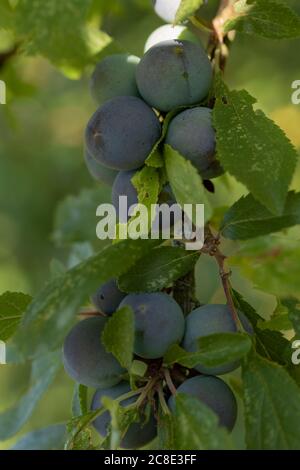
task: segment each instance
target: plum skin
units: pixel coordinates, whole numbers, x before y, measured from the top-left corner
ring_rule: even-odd
[[[117,285],[116,279],[112,279],[104,284],[102,284],[92,296],[91,299],[94,305],[99,311],[104,313],[108,315],[112,315],[117,309],[119,305],[123,299],[126,295],[125,293],[121,292]]]
[[[121,301],[120,307],[131,306],[135,316],[135,338],[134,351],[138,356],[148,359],[156,359],[164,356],[165,353],[172,344],[180,342],[184,333],[184,316],[181,308],[173,298],[164,293],[157,293],[130,294]]]
[[[108,101],[97,110],[91,118],[87,126],[85,136],[87,148],[89,152],[100,164],[116,170],[132,170],[141,167],[150,153],[154,145],[159,139],[161,135],[161,125],[153,110],[143,101],[137,97],[129,96],[119,96]]]
[[[204,107],[193,107],[195,108],[185,110],[172,119],[169,125],[166,137],[165,143],[169,145],[183,156],[192,162],[202,176],[206,178],[217,176],[223,172],[215,157],[216,149],[216,144],[215,131],[212,124],[212,113],[211,109]]]
[[[211,304],[194,309],[186,318],[186,324],[185,335],[183,341],[183,348],[190,352],[194,352],[198,350],[197,339],[206,336],[218,333],[233,333],[238,331],[229,308],[227,305],[219,304]],[[212,367],[206,367],[200,364],[194,367],[199,372],[212,375],[221,375],[232,371],[240,366],[240,361],[236,361],[228,364]],[[250,323],[242,312],[238,312],[239,317],[242,324],[245,329],[249,334],[253,333]]]
[[[96,180],[104,184],[111,186],[115,179],[118,174],[118,170],[111,169],[101,164],[86,150],[84,156],[86,165],[89,172],[92,177]]]
[[[136,67],[140,59],[135,56],[127,54],[115,54],[106,57],[97,64],[91,77],[90,84],[91,95],[98,104],[101,105],[107,101],[117,96],[139,96],[135,78]]]
[[[94,317],[81,321],[74,326],[65,338],[63,349],[63,361],[65,369],[69,376],[75,381],[88,387],[102,388],[112,386],[120,382],[122,375],[125,371],[111,353],[107,353],[101,341],[101,335],[106,323],[108,319],[103,317]]]
[[[177,388],[177,393],[184,393],[198,399],[214,411],[218,417],[220,425],[225,427],[230,431],[232,430],[235,424],[237,416],[237,403],[234,395],[228,385],[224,381],[217,377],[201,375],[202,376],[196,376],[188,379]],[[171,396],[168,402],[170,408],[174,413],[175,407],[175,403],[174,396]]]
[[[136,448],[141,447],[153,440],[157,432],[156,426],[157,424],[152,412],[147,423],[132,423],[129,427],[121,442],[121,447],[125,448]],[[101,407],[101,399],[105,396],[115,399],[131,391],[129,384],[124,381],[113,387],[96,391],[92,399],[91,410],[95,410]],[[107,411],[93,421],[93,425],[102,437],[107,436],[107,429],[110,423],[111,419],[109,412]],[[131,405],[136,401],[137,397],[132,397],[120,402],[125,407]]]
[[[199,103],[207,96],[212,83],[212,67],[204,49],[199,45],[188,41],[175,39],[158,43],[148,50],[141,60],[137,67],[136,74],[137,84],[140,94],[147,103],[156,109],[167,112],[180,106],[185,106]]]

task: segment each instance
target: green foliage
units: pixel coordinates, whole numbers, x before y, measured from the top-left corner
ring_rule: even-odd
[[[74,321],[74,317],[85,300],[100,284],[120,275],[128,269],[149,250],[161,242],[149,240],[125,240],[115,245],[109,246],[96,255],[83,262],[61,276],[56,278],[47,285],[34,300],[25,314],[21,327],[16,334],[10,351],[13,360],[22,358],[35,357],[49,349],[54,349],[62,344],[63,338]],[[30,335],[31,340],[28,344],[28,335]]]
[[[32,363],[32,367],[29,387],[25,394],[22,397],[14,406],[0,413],[0,440],[5,440],[11,437],[18,432],[30,417],[42,396],[54,379],[61,365],[60,360],[60,352],[50,353],[51,354],[44,355],[37,359]]]
[[[100,188],[85,190],[81,191],[78,196],[69,196],[58,206],[55,217],[53,239],[58,246],[71,244],[78,242],[94,241],[95,239],[96,210],[99,204],[110,202],[110,196],[106,188],[100,187]]]
[[[262,358],[257,355],[252,355],[243,367],[244,399],[246,420],[246,436],[247,446],[249,449],[280,450],[295,450],[300,448],[300,430],[299,426],[300,412],[299,404],[300,398],[300,389],[283,368]]]
[[[230,91],[219,77],[216,84],[216,104],[212,114],[217,136],[217,149],[218,157],[223,167],[239,181],[246,185],[254,197],[272,213],[276,215],[281,215],[283,211],[288,189],[296,164],[297,154],[291,143],[280,128],[259,110],[254,111],[253,106],[256,100],[244,90],[240,91]]]
[[[175,24],[180,23],[186,20],[191,16],[202,6],[203,2],[203,0],[181,0],[181,3],[176,13],[175,22]]]
[[[300,304],[298,299],[296,298],[290,297],[292,298],[288,298],[282,299],[282,305],[287,308],[287,313],[289,321],[292,325],[294,329],[295,333],[298,338],[300,338]]]
[[[178,279],[182,277],[191,271],[200,254],[194,252],[190,252],[180,247],[167,247],[163,246],[156,249],[141,259],[129,270],[125,274],[119,278],[118,284],[122,291],[130,293],[141,292],[154,292],[170,286]]]
[[[177,202],[182,206],[185,204],[205,204],[205,219],[209,220],[211,213],[211,208],[205,194],[205,190],[200,176],[197,171],[190,162],[183,157],[168,145],[165,145],[164,150],[165,164],[168,178]]]
[[[134,315],[132,309],[126,306],[117,311],[106,323],[102,336],[102,341],[107,351],[112,353],[124,368],[129,369],[132,362],[135,330],[134,321]]]
[[[200,338],[198,352],[191,353],[186,351],[178,345],[173,345],[166,354],[163,361],[168,365],[171,365],[177,363],[189,368],[193,368],[199,363],[206,367],[214,367],[229,363],[241,359],[251,351],[252,343],[250,337],[242,333],[219,333]]]
[[[226,23],[224,30],[226,32],[234,30],[252,35],[256,35],[270,39],[288,39],[295,38],[300,36],[300,17],[284,2],[276,0],[239,0],[235,6],[236,10],[240,15]]]
[[[219,450],[232,449],[232,445],[231,440],[226,430],[218,426],[218,420],[215,414],[205,405],[195,398],[182,394],[177,394],[175,399],[176,405],[176,409],[174,417],[165,420],[163,426],[168,428],[164,432],[164,439],[168,449],[183,450]]]
[[[6,292],[0,296],[0,340],[5,341],[9,339],[15,332],[26,309],[32,300],[31,297],[22,293]]]
[[[296,193],[292,191],[288,193],[282,215],[276,216],[263,205],[258,202],[251,194],[238,200],[229,210],[225,215],[221,226],[222,233],[226,238],[244,240],[279,231],[300,223],[300,193]]]
[[[88,388],[85,386],[81,384],[76,384],[74,390],[72,405],[72,413],[73,417],[75,417],[83,415],[87,413],[88,411]]]

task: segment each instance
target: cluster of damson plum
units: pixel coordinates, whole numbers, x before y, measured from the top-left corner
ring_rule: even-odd
[[[134,312],[135,328],[134,355],[137,359],[146,363],[148,367],[145,377],[151,380],[151,374],[160,374],[164,367],[162,359],[172,344],[180,343],[189,352],[196,352],[201,337],[222,332],[236,332],[237,328],[227,305],[207,305],[196,308],[185,318],[181,308],[171,295],[163,292],[132,294],[121,293],[115,280],[111,280],[99,288],[91,299],[98,311],[103,315],[86,319],[78,323],[66,337],[64,345],[64,363],[67,373],[77,382],[97,389],[93,397],[91,406],[92,410],[101,408],[101,399],[105,396],[117,399],[131,391],[128,372],[122,368],[114,356],[106,351],[101,341],[101,335],[108,319],[115,311],[127,306]],[[192,370],[182,368],[173,375],[173,369],[168,370],[178,392],[187,394],[203,402],[215,412],[221,425],[232,431],[237,415],[237,406],[235,398],[229,386],[216,375],[222,375],[239,367],[239,361],[217,367],[209,368],[200,363]],[[130,425],[121,443],[123,448],[134,448],[143,446],[152,440],[156,435],[157,416],[155,402],[156,398],[152,389],[151,402],[154,406],[147,418]],[[102,437],[106,436],[110,422],[110,414],[106,412],[94,420],[94,426]],[[162,386],[170,411],[173,412],[175,407],[174,398],[161,376]],[[239,318],[245,330],[251,333],[251,327],[245,316],[239,311]],[[120,401],[121,405],[126,407],[134,403],[139,397],[130,397]],[[141,414],[146,408],[148,396],[139,405]]]
[[[181,38],[184,27],[171,30],[177,38],[157,43],[158,33],[150,36],[145,48],[146,52],[142,59],[126,54],[116,54],[105,58],[96,67],[91,79],[91,92],[99,106],[87,125],[86,134],[86,164],[92,176],[99,181],[112,185],[112,201],[118,212],[119,196],[127,196],[128,207],[138,202],[137,192],[132,182],[133,175],[141,169],[156,143],[161,140],[172,147],[193,164],[203,179],[209,179],[223,173],[215,154],[215,134],[212,123],[211,108],[200,105],[207,102],[213,74],[211,64],[203,47],[197,40],[189,41]],[[130,425],[120,445],[125,448],[135,448],[143,446],[156,436],[157,414],[158,387],[149,387],[149,395],[132,396],[128,370],[124,370],[113,355],[107,352],[101,341],[101,335],[110,316],[126,305],[134,311],[135,326],[134,358],[147,364],[147,371],[142,379],[150,383],[157,376],[164,403],[172,413],[175,407],[174,393],[182,392],[197,398],[213,410],[219,418],[220,424],[231,430],[236,420],[237,408],[235,397],[226,383],[216,376],[229,372],[238,367],[240,363],[232,363],[222,367],[208,368],[200,364],[191,370],[178,365],[167,369],[163,362],[164,355],[173,344],[180,344],[189,352],[197,351],[199,338],[215,333],[238,331],[227,305],[210,305],[197,308],[185,317],[180,306],[171,295],[164,292],[131,294],[121,292],[117,284],[114,279],[99,287],[91,300],[100,314],[81,321],[69,332],[64,345],[64,363],[67,373],[78,383],[97,389],[92,400],[91,409],[99,409],[104,395],[119,400],[122,406],[136,405],[142,419]],[[107,435],[110,419],[110,413],[106,412],[94,420],[94,426],[103,438]],[[171,110],[172,114],[165,136],[162,140],[162,122]],[[168,185],[161,190],[167,192],[167,202],[173,198],[172,191]],[[246,330],[251,328],[241,312],[240,319]],[[155,7],[159,15],[162,2],[155,1]]]
[[[141,59],[125,54],[116,54],[105,58],[96,67],[91,80],[91,92],[99,106],[87,125],[86,134],[86,147],[85,160],[91,175],[98,181],[112,185],[112,201],[118,213],[119,196],[127,196],[128,207],[138,202],[137,192],[132,182],[135,173],[141,169],[156,143],[162,138],[162,123],[167,113],[175,110],[162,143],[168,144],[194,165],[203,179],[209,179],[222,174],[222,169],[215,155],[215,132],[212,125],[211,108],[197,105],[207,98],[212,82],[212,66],[202,45],[190,41],[176,39],[157,43],[149,49]]]

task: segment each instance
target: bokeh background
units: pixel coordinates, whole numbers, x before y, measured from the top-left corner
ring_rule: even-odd
[[[89,94],[89,76],[92,71],[88,67],[80,80],[70,80],[46,60],[38,56],[14,55],[10,59],[0,62],[0,79],[5,80],[8,88],[7,104],[0,107],[0,294],[8,290],[19,291],[33,295],[40,289],[55,269],[75,263],[100,245],[96,240],[92,244],[78,243],[70,249],[57,231],[58,219],[57,206],[67,198],[67,206],[73,204],[84,189],[89,191],[98,185],[89,176],[83,160],[83,136],[85,124],[96,107]],[[268,41],[239,34],[232,47],[226,73],[226,80],[232,88],[246,88],[257,100],[258,106],[283,128],[295,146],[300,149],[300,106],[291,105],[291,83],[300,78],[299,41]],[[276,295],[289,294],[300,296],[300,272],[299,229],[295,228],[283,234],[257,240],[240,247],[236,244],[227,244],[225,248],[232,257],[233,283],[259,311],[263,316],[268,317],[276,306]],[[164,22],[153,13],[150,0],[111,0],[107,2],[98,2],[102,12],[100,27],[120,43],[124,49],[138,56],[142,55],[145,41],[151,32]],[[44,396],[28,422],[16,438],[0,444],[0,448],[9,448],[20,435],[48,424],[65,421],[69,418],[73,385],[62,371]],[[29,366],[0,366],[0,412],[17,401],[26,388],[29,378]],[[196,268],[198,297],[201,302],[224,301],[218,282],[216,269],[210,260],[201,260]],[[229,205],[245,192],[245,188],[226,176],[215,180],[216,193],[213,197],[215,207],[223,207]],[[11,47],[13,39],[7,32],[0,30],[0,57]],[[243,433],[238,425],[234,435],[239,446],[243,448]],[[293,183],[294,188],[300,188],[300,173],[298,168]],[[278,245],[281,251],[275,264],[271,254]],[[103,186],[100,191],[103,198],[109,198],[110,188]],[[299,1],[287,2],[300,13]],[[91,220],[83,215],[82,220],[86,223]],[[84,202],[78,207],[85,212]],[[262,263],[261,252],[267,255]],[[96,220],[90,229],[94,232]]]

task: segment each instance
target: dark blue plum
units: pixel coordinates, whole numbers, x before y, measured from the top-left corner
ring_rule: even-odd
[[[121,447],[126,448],[138,448],[144,446],[155,438],[157,430],[156,427],[156,421],[152,413],[148,421],[144,423],[142,422],[132,423],[129,427],[121,442]],[[115,399],[131,391],[129,384],[126,382],[121,382],[121,383],[111,388],[101,390],[97,390],[92,399],[91,409],[94,410],[101,408],[102,402],[101,403],[102,397],[107,397]],[[94,421],[93,424],[95,428],[103,438],[106,436],[111,420],[109,412],[105,412]],[[132,397],[121,402],[122,406],[126,407],[134,403],[137,397]]]
[[[106,57],[97,64],[91,78],[90,87],[92,96],[96,102],[100,105],[109,100],[117,96],[139,96],[135,76],[137,64],[138,64],[140,59],[135,56],[127,54],[116,54]]]
[[[71,330],[65,339],[63,350],[63,360],[65,369],[72,379],[79,383],[90,387],[103,388],[112,386],[120,382],[124,370],[112,354],[107,353],[101,341],[101,335],[107,320],[105,317],[94,317],[82,321],[76,324]]]
[[[184,317],[181,308],[173,298],[164,293],[147,293],[143,294],[130,294],[121,301],[120,307],[127,306],[131,307],[135,316],[135,338],[134,353],[143,358],[152,359],[163,357],[170,346],[181,341],[184,333]]]
[[[228,306],[220,304],[211,304],[194,309],[186,318],[186,325],[185,334],[183,342],[183,347],[190,352],[195,352],[198,348],[197,340],[202,337],[218,333],[224,333],[237,332],[237,328],[233,319],[232,315]],[[218,375],[228,373],[240,366],[240,362],[236,361],[221,366],[213,367],[206,367],[203,365],[199,364],[194,368],[198,371],[205,374]],[[245,316],[242,312],[238,312],[240,320],[248,333],[252,335],[253,331],[251,325]]]
[[[161,133],[161,126],[159,120],[153,110],[143,101],[137,97],[129,96],[119,96],[108,101],[96,111],[88,123],[86,131],[86,145],[89,152],[99,163],[115,170],[132,170],[141,167],[150,153],[154,145],[159,140]]]
[[[198,399],[215,412],[219,419],[219,424],[231,431],[235,424],[237,416],[237,405],[235,397],[227,384],[219,378],[211,376],[206,376],[198,376],[188,379],[177,388],[177,392],[186,394]],[[170,408],[174,413],[175,407],[175,401],[173,395],[168,402]]]
[[[117,309],[119,305],[123,299],[126,295],[126,294],[120,291],[114,278],[106,283],[100,286],[95,293],[91,298],[94,305],[99,311],[104,313],[108,315],[112,315]]]
[[[120,196],[127,196],[127,207],[128,209],[133,205],[138,203],[138,198],[137,191],[133,185],[131,181],[136,172],[134,171],[121,171],[117,176],[114,182],[112,189],[112,203],[116,210],[118,217],[120,207],[119,200]],[[119,218],[119,222],[123,223],[127,223],[128,219],[128,213],[123,215]]]
[[[86,149],[85,154],[85,160],[87,168],[91,176],[96,180],[100,182],[111,186],[113,183],[119,171],[106,167],[93,158],[93,157]]]
[[[203,107],[197,107],[183,111],[170,121],[166,137],[165,143],[170,145],[173,149],[177,150],[180,154],[191,161],[193,165],[197,168],[201,175],[206,178],[217,176],[223,172],[220,165],[215,156],[216,148],[215,131],[212,124],[212,114],[211,109]]]
[[[138,65],[136,75],[138,88],[141,95],[148,104],[157,109],[166,112],[183,105],[190,105],[200,103],[207,95],[212,83],[212,67],[205,51],[200,44],[196,44],[189,41],[176,39],[158,43],[148,50]]]

